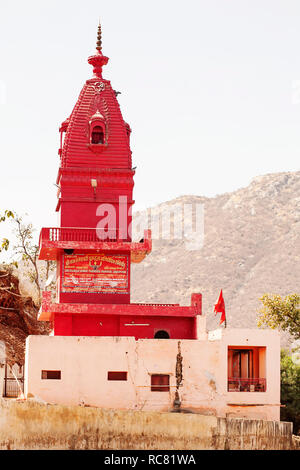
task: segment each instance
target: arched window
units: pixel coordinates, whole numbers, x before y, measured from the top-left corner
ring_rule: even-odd
[[[97,126],[93,127],[91,135],[91,143],[94,144],[103,144],[104,142],[104,135],[103,128],[100,126]]]
[[[154,336],[155,339],[169,339],[170,337],[167,331],[163,330],[160,330],[156,332]]]
[[[107,145],[106,126],[105,120],[102,114],[97,110],[90,119],[89,124],[89,142],[88,146],[94,153],[102,152],[105,146]]]

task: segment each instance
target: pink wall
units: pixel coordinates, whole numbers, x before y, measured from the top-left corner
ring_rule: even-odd
[[[196,412],[224,417],[241,417],[257,419],[280,420],[280,341],[278,332],[274,331],[239,329],[223,329],[205,336],[205,330],[201,333],[203,340],[187,340],[143,339],[136,341],[133,337],[29,336],[26,344],[25,393],[37,396],[50,403],[73,404],[85,403],[94,406],[110,408],[153,410],[167,411],[172,409],[176,390],[176,363],[180,345],[182,361],[182,381],[178,390],[182,407]],[[228,347],[232,345],[266,347],[266,374],[267,388],[266,392],[228,392]],[[151,392],[151,374],[168,374],[170,378],[170,392]],[[61,380],[41,380],[41,370],[61,370]],[[107,381],[108,371],[127,371],[127,381]]]

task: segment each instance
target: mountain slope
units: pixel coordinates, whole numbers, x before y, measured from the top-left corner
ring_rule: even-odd
[[[157,220],[160,214],[164,215],[173,204],[204,204],[204,243],[201,249],[194,251],[187,251],[184,240],[154,240],[152,253],[140,265],[134,265],[132,271],[132,302],[161,302],[189,304],[191,292],[201,292],[203,296],[203,312],[208,316],[208,327],[213,328],[219,324],[213,314],[213,306],[217,299],[220,289],[223,289],[228,323],[232,327],[255,327],[255,318],[260,305],[259,298],[263,293],[277,293],[283,295],[299,291],[300,267],[300,171],[287,173],[271,174],[255,178],[248,187],[212,198],[205,198],[197,196],[184,196],[162,204],[151,209],[152,218]],[[174,224],[181,222],[181,215],[174,217]],[[136,217],[146,216],[137,212]],[[191,219],[184,222],[191,225]]]

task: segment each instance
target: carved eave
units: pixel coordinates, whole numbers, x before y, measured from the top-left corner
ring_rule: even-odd
[[[68,118],[64,121],[63,121],[61,125],[60,124],[59,132],[66,132],[69,124],[70,122],[70,118]]]
[[[79,182],[84,182],[88,178],[100,178],[103,182],[108,181],[113,181],[119,184],[120,180],[124,183],[129,184],[133,186],[133,177],[135,174],[135,169],[127,169],[119,168],[121,169],[109,168],[64,168],[60,167],[58,173],[56,181],[57,185],[61,184],[62,179],[68,183],[74,182],[76,184]]]
[[[195,304],[192,299],[191,306],[181,306],[178,304],[112,304],[108,305],[106,304],[54,303],[51,302],[51,291],[42,292],[42,302],[38,316],[38,321],[53,321],[55,315],[99,315],[99,314],[107,316],[114,314],[117,310],[119,316],[129,316],[131,315],[145,317],[145,316],[174,317],[196,317],[202,314],[201,303]],[[192,294],[192,298],[196,295],[201,296],[201,294]]]

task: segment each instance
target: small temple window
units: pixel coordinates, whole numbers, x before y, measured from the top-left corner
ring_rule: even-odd
[[[169,333],[167,331],[163,330],[159,330],[155,333],[154,338],[157,339],[169,339],[170,337]]]
[[[266,392],[266,347],[241,347],[230,346],[228,349],[228,391],[233,392],[233,391],[244,392]]]
[[[112,381],[127,381],[127,372],[123,371],[109,371],[108,374],[107,380]]]
[[[44,379],[53,379],[60,380],[61,378],[61,371],[59,370],[42,370],[41,373],[41,378]]]
[[[152,374],[151,377],[151,391],[154,392],[166,392],[170,391],[170,387],[169,380],[170,376],[166,374]]]
[[[91,143],[94,144],[103,144],[104,142],[104,135],[103,128],[100,126],[94,126],[91,135]]]

